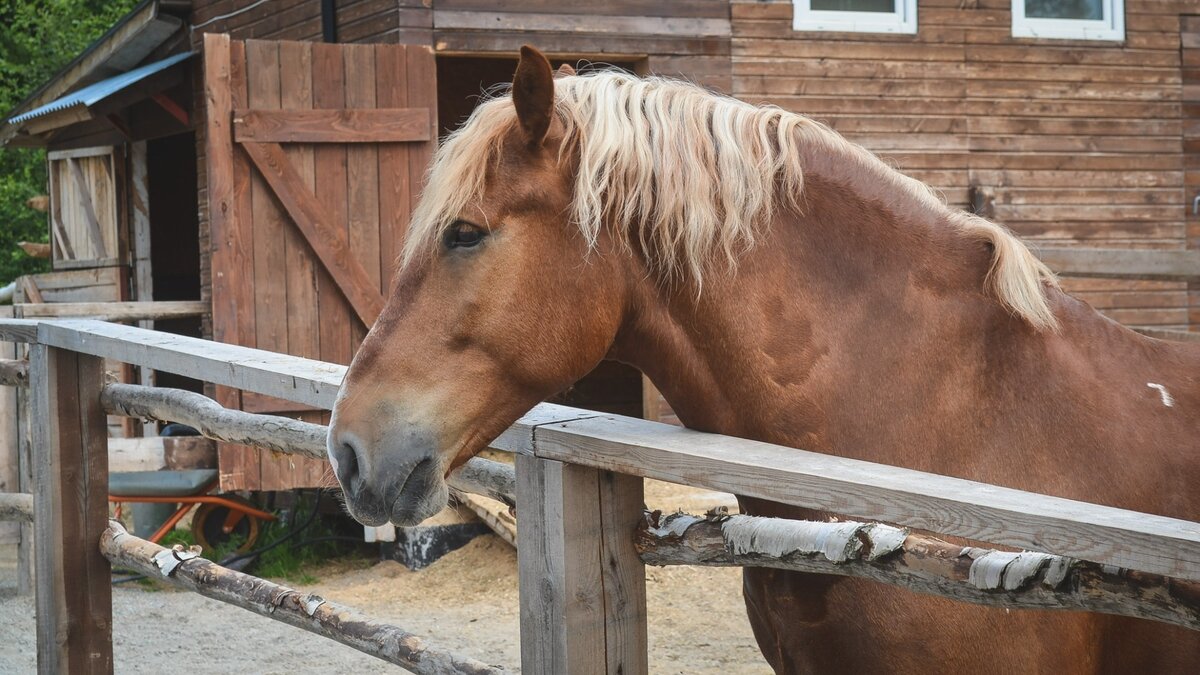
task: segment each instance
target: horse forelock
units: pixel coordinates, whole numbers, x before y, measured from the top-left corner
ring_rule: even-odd
[[[614,233],[628,248],[638,247],[656,273],[666,278],[687,276],[698,282],[715,265],[733,266],[780,207],[799,211],[804,180],[803,148],[836,154],[854,166],[854,175],[917,201],[939,219],[950,221],[968,235],[990,242],[994,254],[986,282],[1003,305],[1039,330],[1057,326],[1044,289],[1057,283],[1052,273],[1011,232],[996,223],[949,208],[928,186],[889,167],[877,157],[815,120],[771,106],[756,106],[705,90],[688,82],[657,77],[639,77],[615,70],[600,70],[555,79],[555,110],[563,135],[559,148],[574,162],[572,220],[589,243],[594,246],[605,222],[622,224]],[[444,141],[431,164],[424,193],[414,212],[402,259],[404,265],[432,251],[443,230],[483,193],[488,171],[502,153],[504,140],[518,122],[509,95],[498,95],[478,106],[465,124]]]

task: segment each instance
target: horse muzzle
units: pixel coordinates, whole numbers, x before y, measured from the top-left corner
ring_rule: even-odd
[[[335,424],[329,431],[328,452],[335,475],[343,490],[346,506],[351,516],[364,525],[377,526],[390,522],[399,526],[412,526],[439,512],[447,504],[448,492],[433,435],[418,428],[395,429],[380,436],[380,442],[368,443],[359,435],[351,431],[337,429]]]

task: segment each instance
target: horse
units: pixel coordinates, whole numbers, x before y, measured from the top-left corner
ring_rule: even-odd
[[[537,403],[569,386],[607,358],[630,364],[645,373],[689,428],[1185,519],[1200,519],[1200,349],[1139,336],[1061,290],[1053,274],[1007,228],[949,206],[933,192],[818,122],[775,107],[755,106],[680,81],[608,71],[555,73],[542,53],[523,47],[510,92],[483,103],[437,152],[410,224],[390,297],[349,368],[333,412],[327,449],[350,514],[365,524],[413,525],[446,506],[446,476]],[[777,673],[1061,672],[1065,673],[1193,672],[1200,655],[1200,633],[1149,622],[1097,614],[989,608],[957,603],[859,579],[746,567],[742,590],[759,649]],[[830,514],[740,497],[744,513],[821,520]]]

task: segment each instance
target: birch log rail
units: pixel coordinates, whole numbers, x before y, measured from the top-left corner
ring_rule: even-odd
[[[104,386],[100,401],[107,412],[147,420],[182,423],[195,428],[204,436],[215,440],[254,446],[278,452],[320,459],[326,459],[327,426],[277,416],[256,414],[224,408],[215,401],[200,394],[182,390],[113,383]],[[448,477],[451,486],[461,491],[486,496],[509,505],[514,504],[515,478],[511,468],[501,463],[480,458],[472,458]]]
[[[498,675],[504,673],[503,669],[446,651],[401,628],[362,617],[353,610],[312,594],[303,593],[275,583],[228,569],[190,553],[162,547],[129,534],[118,521],[110,521],[109,528],[102,535],[99,544],[101,553],[115,565],[130,569],[165,582],[323,636],[421,675]]]
[[[682,513],[667,515],[648,512],[636,535],[636,547],[645,565],[750,566],[866,578],[918,592],[981,605],[1012,608],[1082,610],[1148,619],[1200,630],[1200,584],[1036,552],[1009,552],[964,546],[886,525],[848,521],[817,522],[718,514],[700,517]]]

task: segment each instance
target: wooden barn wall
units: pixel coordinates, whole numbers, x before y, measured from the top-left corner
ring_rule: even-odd
[[[918,34],[913,36],[793,32],[791,1],[737,1],[732,4],[734,94],[748,101],[769,102],[821,119],[913,176],[939,188],[952,205],[967,208],[971,185],[993,195],[992,217],[1030,239],[1048,244],[1102,247],[1184,248],[1186,223],[1181,142],[1180,18],[1188,3],[1165,0],[1126,0],[1127,41],[1122,43],[1011,38],[1010,0],[918,0]],[[1186,288],[1181,283],[1068,280],[1064,285],[1118,321],[1136,325],[1183,326],[1188,323]]]

